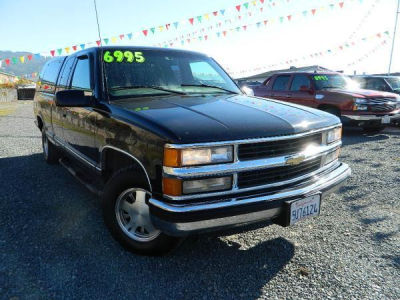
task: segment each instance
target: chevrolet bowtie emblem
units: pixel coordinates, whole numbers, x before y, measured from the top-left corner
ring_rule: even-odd
[[[286,163],[284,164],[291,166],[297,165],[303,162],[305,159],[306,158],[305,155],[300,155],[298,156],[294,156],[287,158]]]

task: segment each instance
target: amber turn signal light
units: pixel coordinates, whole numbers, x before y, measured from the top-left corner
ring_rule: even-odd
[[[172,196],[178,196],[182,195],[182,181],[178,179],[170,178],[163,178],[163,193]]]
[[[171,167],[177,167],[181,166],[181,151],[178,149],[169,148],[165,148],[164,151],[164,166]]]

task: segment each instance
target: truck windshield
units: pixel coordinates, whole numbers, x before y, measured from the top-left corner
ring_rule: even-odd
[[[105,49],[102,54],[102,58],[104,62],[107,87],[111,100],[126,97],[177,94],[192,94],[241,93],[239,89],[224,71],[211,58],[199,54],[180,51],[171,51],[122,48],[123,49],[114,48],[116,49]]]
[[[390,77],[386,78],[387,83],[388,83],[393,90],[400,90],[400,78],[394,77]]]
[[[333,88],[347,89],[352,88],[352,89],[359,88],[359,84],[349,78],[338,74],[319,74],[317,75],[313,75],[312,77],[314,84],[316,90],[319,90]]]

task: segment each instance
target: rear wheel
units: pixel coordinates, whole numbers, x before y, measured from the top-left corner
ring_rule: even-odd
[[[140,176],[135,168],[129,168],[121,170],[114,174],[105,187],[102,199],[104,221],[115,239],[127,249],[135,253],[145,255],[161,255],[169,252],[178,245],[181,239],[169,236],[154,227],[152,223],[148,204],[151,194],[148,190],[146,183]]]
[[[43,153],[45,161],[49,164],[56,164],[60,158],[59,151],[55,145],[50,141],[49,140],[47,136],[44,127],[42,130],[42,145]]]

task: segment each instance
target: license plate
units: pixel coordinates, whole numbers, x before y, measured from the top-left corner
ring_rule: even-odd
[[[382,118],[382,121],[381,119],[382,124],[390,124],[391,118],[390,120],[390,116],[386,115]]]
[[[320,211],[320,206],[321,196],[318,194],[303,199],[297,200],[291,203],[290,204],[290,225],[293,225],[299,221],[306,218],[315,216],[319,215]]]

